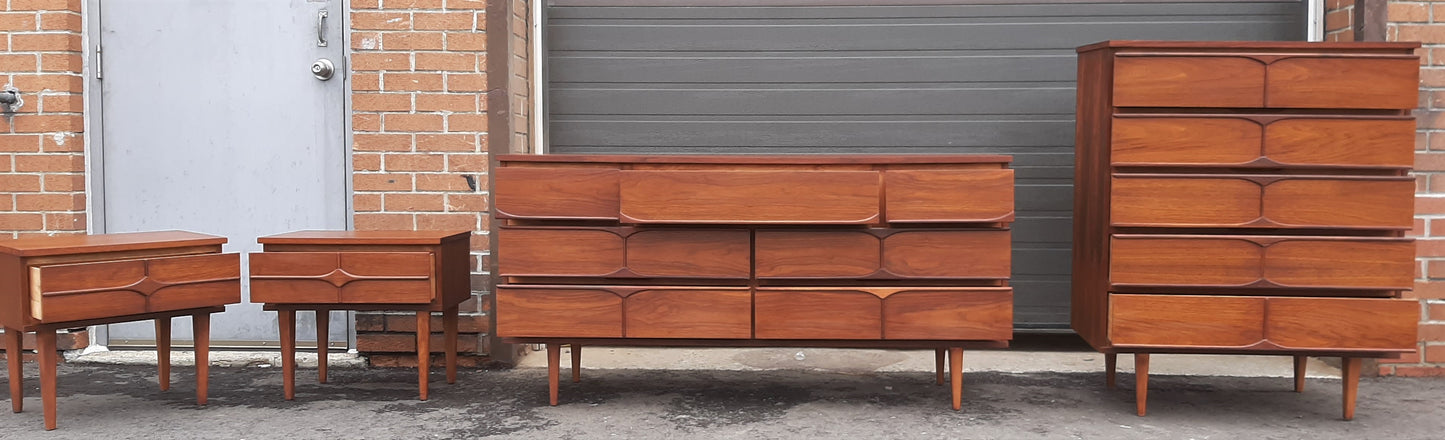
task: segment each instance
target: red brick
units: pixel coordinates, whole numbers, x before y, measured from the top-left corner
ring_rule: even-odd
[[[382,134],[358,133],[353,135],[353,149],[357,151],[408,151],[412,149],[412,135],[406,134]]]
[[[35,230],[41,230],[44,226],[44,218],[42,214],[38,213],[0,213],[0,230],[14,231]]]
[[[14,117],[13,128],[15,132],[24,133],[74,132],[82,131],[84,127],[84,118],[79,115],[58,115],[22,114]]]
[[[14,195],[12,194],[0,193],[0,211],[14,211]],[[0,237],[10,237],[10,234],[6,234],[0,233]]]
[[[1445,152],[1433,152],[1429,153],[1416,153],[1415,160],[1414,168],[1418,171],[1445,171]]]
[[[381,34],[381,48],[388,50],[406,51],[411,50],[444,50],[444,34],[440,32],[389,32]]]
[[[382,155],[373,153],[354,153],[352,156],[353,171],[380,171],[382,168]]]
[[[489,166],[487,154],[449,154],[447,171],[458,172],[487,172]]]
[[[53,11],[62,10],[80,12],[80,0],[10,0],[9,5],[11,11]]]
[[[1427,310],[1427,314],[1425,319],[1445,321],[1445,304],[1429,304]]]
[[[486,90],[487,84],[487,78],[485,73],[480,73],[476,74],[446,74],[447,84],[447,90],[453,92],[481,92]]]
[[[464,176],[459,174],[416,174],[416,189],[419,191],[440,191],[463,192],[471,192],[473,191],[468,184]],[[483,182],[477,182],[479,189],[484,189],[485,185]]]
[[[356,213],[354,216],[354,226],[356,230],[410,230],[414,228],[414,219],[412,214],[371,213]]]
[[[84,172],[84,157],[80,155],[64,154],[41,154],[39,155],[21,155],[15,156],[15,170],[22,172]]]
[[[376,332],[385,331],[385,315],[378,313],[362,312],[355,315],[355,330],[359,332]]]
[[[490,319],[484,315],[458,315],[458,333],[484,333],[489,331]],[[385,314],[387,331],[396,332],[414,333],[416,329],[417,318],[415,314]],[[443,332],[443,323],[441,314],[432,314],[430,318],[431,330],[435,333]]]
[[[1426,262],[1426,273],[1429,277],[1436,278],[1445,278],[1445,260],[1430,260]]]
[[[1445,68],[1429,67],[1420,69],[1420,78],[1422,85],[1430,87],[1436,87],[1445,86]],[[1417,115],[1422,123],[1421,127],[1428,127],[1441,128],[1438,119],[1433,119],[1426,121],[1424,117],[1438,118],[1440,115],[1433,114],[1423,115]]]
[[[36,17],[36,13],[18,12],[10,13],[0,12],[0,32],[7,31],[33,31],[38,29]]]
[[[362,333],[357,335],[357,350],[363,352],[380,353],[416,352],[416,335],[410,332],[406,333],[391,333]],[[459,353],[467,353],[476,352],[478,347],[478,334],[460,334],[457,338]],[[442,353],[445,347],[444,342],[444,334],[434,333],[429,336],[429,353]],[[435,327],[438,331],[441,327]],[[391,321],[387,321],[389,326]]]
[[[352,49],[356,51],[367,51],[382,50],[381,44],[383,32],[371,31],[369,32],[352,32]]]
[[[380,114],[366,113],[353,113],[352,118],[352,129],[357,132],[377,132],[381,131],[381,123],[382,117]]]
[[[1352,25],[1352,18],[1351,11],[1345,10],[1339,11],[1330,11],[1325,14],[1325,29],[1330,30],[1336,30],[1348,28]]]
[[[381,91],[381,75],[373,73],[354,73],[352,76],[352,91]]]
[[[1419,352],[1417,351],[1401,354],[1398,359],[1382,358],[1376,361],[1383,364],[1416,364],[1420,362],[1421,358]]]
[[[474,213],[449,213],[445,214],[417,214],[416,219],[417,230],[478,230],[478,214]]]
[[[1418,257],[1445,257],[1445,239],[1433,238],[1428,238],[1424,239],[1417,239],[1416,244],[1416,253]],[[1432,222],[1432,226],[1438,227],[1440,225],[1445,225],[1445,221]]]
[[[38,70],[38,59],[36,54],[0,54],[0,66],[4,66],[3,70],[6,72],[34,72]]]
[[[415,356],[410,354],[367,354],[368,366],[379,368],[416,368],[417,364]],[[459,354],[456,359],[459,368],[499,368],[507,366],[493,361],[490,357],[471,354]],[[444,356],[433,355],[430,365],[437,368],[443,367],[445,363]]]
[[[414,14],[414,29],[419,30],[471,30],[475,29],[474,21],[475,17],[473,13],[467,12],[427,13],[418,12]]]
[[[82,32],[82,17],[79,13],[66,11],[64,12],[49,12],[41,13],[40,22],[40,29],[52,31],[67,31]]]
[[[1414,285],[1414,290],[1405,293],[1405,298],[1420,299],[1445,299],[1445,282],[1437,282],[1433,281],[1427,282],[1421,282],[1417,281]]]
[[[32,134],[16,134],[0,133],[0,152],[8,152],[31,153],[40,151],[40,135]]]
[[[473,72],[478,71],[477,55],[469,53],[439,53],[426,52],[417,54],[416,59],[415,69],[419,71],[454,71]]]
[[[81,94],[48,94],[40,96],[40,108],[42,112],[51,113],[82,113],[84,104]]]
[[[393,193],[391,194],[385,194],[383,200],[384,210],[390,212],[438,212],[443,211],[445,204],[445,197],[440,194]]]
[[[381,211],[383,206],[382,201],[382,194],[374,193],[355,193],[353,197],[352,205],[355,212],[377,212]]]
[[[1434,345],[1425,345],[1424,361],[1430,363],[1445,363],[1445,344],[1438,344]]]
[[[1420,341],[1429,342],[1436,342],[1445,341],[1445,324],[1421,324],[1419,327],[1418,337]]]
[[[478,111],[478,99],[476,95],[472,94],[440,94],[424,93],[416,95],[416,111],[423,111],[473,112]]]
[[[356,191],[410,191],[413,187],[413,179],[411,174],[369,174],[353,173],[353,189]]]
[[[42,91],[79,93],[83,91],[84,77],[79,75],[55,73],[43,73],[45,74],[22,75],[13,75],[13,81],[15,87],[29,94]]]
[[[1417,214],[1445,214],[1445,197],[1435,197],[1415,196],[1415,211]]]
[[[452,212],[487,212],[490,210],[488,196],[484,194],[446,194],[446,210]]]
[[[1445,377],[1445,366],[1422,366],[1418,367],[1408,366],[1394,366],[1394,375],[1404,377]]]
[[[369,111],[382,112],[403,112],[411,110],[412,98],[410,94],[388,94],[358,93],[353,95],[353,110],[365,112]]]
[[[368,11],[359,11],[351,13],[351,28],[355,30],[402,30],[411,29],[412,23],[412,19],[411,14],[398,12]]]
[[[386,0],[384,7],[387,9],[441,9],[445,0]]]
[[[488,128],[488,119],[487,115],[481,114],[453,114],[448,116],[447,121],[448,130],[454,132],[485,132]]]
[[[1427,235],[1428,231],[1427,227],[1428,223],[1426,219],[1414,218],[1412,221],[1412,230],[1408,234],[1408,236],[1417,237],[1423,237]]]
[[[445,5],[446,9],[461,9],[482,10],[486,9],[486,0],[446,0]]]
[[[476,136],[472,134],[423,134],[417,135],[416,144],[417,151],[445,151],[474,152],[478,151],[475,140]]]
[[[20,194],[16,196],[16,209],[20,211],[81,211],[85,209],[85,197],[83,193],[79,194],[64,193],[58,194],[46,193],[42,194]]]
[[[82,232],[86,230],[86,215],[83,211],[76,213],[45,213],[45,228],[49,231],[80,231]]]
[[[383,168],[387,171],[443,171],[445,164],[445,160],[444,156],[437,154],[388,154],[383,157]],[[419,188],[421,191],[426,189]]]
[[[0,174],[0,190],[5,193],[26,192],[37,192],[42,189],[41,182],[42,182],[41,175],[37,174]]]
[[[1400,3],[1392,2],[1388,4],[1387,15],[1388,22],[1426,22],[1430,21],[1430,11],[1424,3]],[[1327,27],[1333,28],[1328,23]]]
[[[378,9],[380,6],[380,0],[351,0],[350,3],[352,9]]]
[[[12,34],[10,42],[11,50],[17,52],[43,51],[48,52],[57,52],[61,51],[82,52],[81,36],[77,33],[47,33],[21,34]]]
[[[411,70],[412,66],[411,54],[398,52],[360,52],[352,55],[352,68],[357,71],[403,70],[404,71]]]
[[[486,38],[487,34],[474,32],[460,32],[458,33],[446,33],[445,40],[446,50],[453,51],[486,51]]]
[[[438,132],[443,130],[444,124],[444,119],[441,115],[435,114],[384,114],[384,130],[390,132]]]
[[[383,74],[383,88],[388,91],[439,91],[444,90],[443,75],[436,73],[392,73],[388,72]]]

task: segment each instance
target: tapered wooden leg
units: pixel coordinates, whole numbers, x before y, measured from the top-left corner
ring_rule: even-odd
[[[57,367],[56,334],[54,329],[42,329],[37,332],[37,349],[40,362],[41,387],[44,421],[46,430],[54,430],[57,426],[56,418],[57,380]]]
[[[155,324],[156,344],[158,359],[157,364],[159,371],[159,386],[162,391],[168,391],[170,387],[170,376],[171,326],[171,317],[155,318]]]
[[[576,383],[580,382],[581,377],[580,373],[581,359],[581,354],[582,346],[577,344],[570,344],[571,351],[572,373],[572,382]]]
[[[1135,353],[1136,387],[1136,404],[1138,416],[1145,416],[1147,412],[1147,392],[1148,382],[1149,354],[1145,353]]]
[[[327,382],[327,369],[329,321],[329,311],[325,310],[317,310],[315,314],[317,339],[318,368],[318,382],[323,384]]]
[[[1306,371],[1308,356],[1299,355],[1294,357],[1294,384],[1296,392],[1304,392]]]
[[[208,396],[209,362],[210,328],[210,313],[195,313],[192,320],[194,353],[195,363],[197,405],[206,405]]]
[[[949,363],[952,397],[952,408],[955,410],[961,410],[962,392],[962,369],[963,351],[962,347],[951,347],[949,350]]]
[[[936,384],[942,386],[945,382],[945,374],[946,370],[945,367],[946,349],[935,349],[935,362]]]
[[[419,374],[419,400],[425,401],[428,397],[428,379],[430,363],[430,312],[423,311],[417,313],[417,358]]]
[[[1117,353],[1105,353],[1106,387],[1108,389],[1116,389],[1117,365]]]
[[[23,408],[23,351],[22,343],[23,331],[13,328],[5,328],[6,352],[8,365],[10,392],[13,412],[18,413],[22,412]]]
[[[1343,418],[1348,421],[1353,419],[1354,415],[1360,374],[1362,367],[1362,358],[1342,358],[1343,392]]]
[[[558,396],[560,369],[560,344],[550,343],[547,345],[548,367],[549,402],[551,406],[558,406]]]
[[[456,381],[457,371],[459,320],[459,307],[454,307],[443,310],[444,341],[445,346],[446,372],[447,384],[454,384]]]
[[[278,310],[283,377],[283,392],[285,400],[294,400],[295,369],[296,365],[295,354],[296,331],[295,322],[295,310]]]

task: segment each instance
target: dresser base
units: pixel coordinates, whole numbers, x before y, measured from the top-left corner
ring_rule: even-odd
[[[559,404],[561,345],[571,346],[572,382],[580,382],[581,347],[586,346],[702,347],[801,347],[834,348],[909,349],[935,349],[936,363],[936,380],[939,385],[944,384],[944,359],[947,358],[953,410],[960,410],[962,401],[962,365],[964,348],[977,349],[1003,349],[1008,347],[1008,341],[877,341],[855,340],[774,340],[674,339],[651,339],[503,338],[503,342],[514,344],[543,344],[547,345],[549,400],[550,405],[555,406]]]

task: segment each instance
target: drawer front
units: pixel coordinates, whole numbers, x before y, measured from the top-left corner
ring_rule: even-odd
[[[31,267],[31,315],[40,322],[61,322],[226,305],[240,302],[240,269],[239,254],[208,254],[201,255]]]
[[[750,232],[742,229],[672,229],[638,230],[627,228],[590,227],[560,228],[503,227],[499,233],[499,271],[502,276],[646,278],[661,277],[690,278],[747,278],[749,274]]]
[[[1413,288],[1414,266],[1414,242],[1408,239],[1241,236],[1200,236],[1116,235],[1111,239],[1110,280],[1113,286],[1168,286],[1367,289],[1406,290]]]
[[[1221,347],[1249,347],[1264,341],[1265,298],[1256,297],[1137,295],[1110,294],[1110,309],[1109,338],[1114,345]]]
[[[596,220],[616,220],[618,213],[618,170],[610,168],[533,167],[501,167],[495,170],[495,186],[493,193],[497,218]]]
[[[1417,106],[1419,81],[1419,61],[1417,57],[1383,58],[1296,57],[1281,59],[1270,64],[1267,77],[1267,106],[1281,108],[1348,108],[1371,109],[1412,109]]]
[[[1203,117],[1116,117],[1112,125],[1112,163],[1117,166],[1222,165],[1241,167],[1316,166],[1409,168],[1413,165],[1415,120],[1407,118],[1389,119],[1299,118]]]
[[[886,216],[889,223],[984,222],[1004,222],[1014,220],[1014,175],[1011,169],[993,170],[890,170],[884,172]]]
[[[1221,347],[1266,350],[1299,349],[1330,351],[1413,351],[1416,347],[1419,301],[1397,299],[1135,295],[1111,294],[1110,340],[1115,346]]]
[[[1204,57],[1186,56],[1150,56],[1146,57],[1118,57],[1114,64],[1113,105],[1120,107],[1227,107],[1244,108],[1263,107],[1265,94],[1265,64],[1252,58],[1219,56]]]
[[[1115,175],[1112,181],[1111,219],[1114,226],[1135,227],[1274,227],[1384,229],[1404,230],[1412,228],[1415,179],[1407,177],[1350,178],[1346,177],[1224,176],[1139,174],[1135,175]]]
[[[251,301],[269,303],[314,304],[423,304],[432,302],[436,292],[433,255],[428,252],[262,252],[250,254]]]
[[[876,230],[824,231],[761,230],[756,233],[756,271],[759,279],[849,278],[896,279],[940,278],[947,279],[1008,279],[1011,269],[1010,232],[1006,230]]]
[[[1286,348],[1302,348],[1356,350],[1388,350],[1413,351],[1416,347],[1420,310],[1419,301],[1404,299],[1311,298],[1269,298],[1266,332],[1271,342]]]
[[[1007,288],[926,289],[897,291],[883,299],[883,339],[901,340],[1011,340],[1013,327],[1013,311],[1012,290]]]
[[[621,172],[620,206],[622,221],[629,223],[749,223],[772,224],[862,224],[876,222],[880,216],[880,183],[878,173],[870,171],[700,171],[678,170],[630,170]]]
[[[564,337],[587,338],[619,338],[623,336],[623,310],[622,297],[616,292],[603,288],[556,286],[538,288],[500,285],[496,293],[496,321],[498,337]]]
[[[641,290],[624,298],[625,318],[625,336],[629,338],[747,339],[752,338],[752,294],[747,288],[725,289],[663,289]]]
[[[760,288],[756,291],[754,301],[755,337],[759,339],[825,339],[878,340],[882,338],[882,309],[880,297],[866,290],[809,288]]]

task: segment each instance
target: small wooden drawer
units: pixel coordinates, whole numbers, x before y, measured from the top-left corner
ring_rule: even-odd
[[[885,202],[885,213],[888,223],[987,223],[1012,221],[1014,217],[1014,172],[1010,169],[990,170],[889,170],[884,172]]]
[[[512,219],[606,220],[616,220],[619,208],[618,183],[619,170],[614,167],[501,167],[494,170],[496,183],[492,193],[495,201],[495,214],[497,218]]]
[[[1397,299],[1144,295],[1111,294],[1109,338],[1114,346],[1171,346],[1257,350],[1302,349],[1328,351],[1411,351],[1415,349],[1419,314],[1419,301]]]
[[[1409,230],[1413,225],[1415,180],[1410,177],[1293,176],[1277,175],[1221,175],[1115,174],[1112,180],[1111,219],[1115,227],[1210,227],[1378,229]]]
[[[1409,169],[1414,163],[1415,119],[1407,117],[1367,117],[1347,118],[1256,116],[1115,116],[1113,121],[1111,160],[1115,166],[1216,166],[1273,168],[1282,167],[1337,167]]]
[[[630,293],[624,298],[625,318],[625,336],[631,338],[741,339],[747,339],[752,337],[752,295],[748,288],[648,288]]]
[[[503,226],[499,232],[499,272],[502,276],[519,277],[701,278],[719,278],[736,279],[749,277],[750,231],[743,229],[643,229],[627,227],[517,227]]]
[[[40,322],[54,323],[225,305],[240,302],[240,269],[239,254],[232,253],[36,266],[30,267],[30,310],[32,318]]]
[[[620,216],[623,222],[641,224],[656,223],[827,224],[866,224],[876,222],[880,217],[880,175],[873,171],[711,171],[685,170],[629,170],[620,172]]]
[[[1010,231],[978,229],[968,230],[940,229],[918,229],[914,230],[882,229],[821,231],[811,230],[764,230],[756,232],[755,256],[757,277],[761,279],[801,279],[824,278],[889,279],[1008,279],[1011,272]]]
[[[250,254],[251,301],[269,303],[312,304],[424,304],[433,301],[435,292],[435,267],[433,254],[429,252],[263,252]]]
[[[1001,340],[1010,339],[1012,334],[1012,290],[1006,287],[992,288],[858,288],[780,287],[776,288],[759,288],[755,294],[755,336],[760,339],[852,339],[947,340],[968,339]]]
[[[603,287],[573,286],[524,286],[498,285],[496,293],[496,321],[498,337],[563,337],[586,338],[623,338],[623,298],[618,293]]]
[[[1114,64],[1113,104],[1119,107],[1305,108],[1366,109],[1412,109],[1417,105],[1418,59],[1412,56],[1382,57],[1367,57],[1252,56],[1146,55],[1118,57]]]
[[[1314,288],[1404,290],[1413,289],[1415,242],[1406,238],[1166,235],[1115,235],[1111,240],[1109,275],[1112,286],[1163,286],[1273,288]]]

